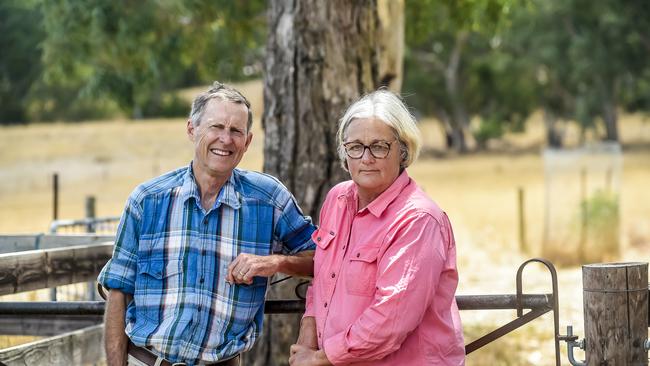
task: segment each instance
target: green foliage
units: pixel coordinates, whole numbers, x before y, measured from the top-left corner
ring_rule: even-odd
[[[587,262],[610,261],[618,259],[619,251],[619,233],[620,222],[619,199],[617,194],[603,190],[597,190],[592,196],[584,200],[580,203],[580,207],[583,221],[587,230],[583,252],[583,261]]]
[[[581,208],[586,215],[586,219],[590,226],[603,227],[611,225],[614,223],[618,222],[619,212],[618,195],[604,190],[597,190],[592,196],[586,199],[581,202]]]
[[[561,120],[576,120],[585,128],[592,128],[605,118],[605,105],[616,105],[628,111],[647,111],[650,107],[650,9],[646,1],[530,0],[410,0],[405,3],[406,30],[405,73],[403,91],[409,103],[425,114],[435,115],[448,126],[459,126],[459,119],[479,119],[480,125],[474,133],[480,145],[508,130],[521,130],[526,117],[536,108],[545,108]],[[209,83],[214,79],[236,81],[261,76],[266,34],[265,1],[194,0],[139,1],[117,0],[5,0],[0,3],[0,47],[7,51],[0,54],[0,124],[33,120],[100,118],[120,113],[136,117],[185,114],[187,110],[173,93],[177,88]]]
[[[594,1],[578,0],[555,1],[533,0],[528,7],[517,8],[515,12],[513,30],[506,41],[514,51],[526,58],[536,71],[533,78],[537,83],[538,103],[562,118],[576,120],[585,128],[592,128],[604,114],[603,105],[608,102],[633,108],[643,105],[641,101],[650,98],[649,90],[639,84],[648,83],[641,76],[648,72],[650,64],[646,55],[650,49],[650,37],[647,32],[650,25],[650,7],[646,2],[638,1],[623,2],[615,0]]]
[[[43,30],[41,26],[41,14],[34,6],[32,1],[5,0],[0,2],[0,51],[0,101],[0,123],[18,123],[27,121],[27,106],[26,99],[34,82],[39,78],[42,69],[40,61],[41,51],[38,46],[44,36]]]
[[[411,104],[423,113],[432,114],[444,121],[455,119],[453,102],[460,103],[469,116],[481,116],[480,126],[474,133],[479,145],[484,145],[488,139],[500,137],[507,129],[523,129],[523,122],[533,108],[534,91],[529,80],[521,77],[531,67],[502,45],[502,34],[510,31],[512,6],[521,6],[522,1],[510,0],[453,1],[439,0],[421,0],[406,3],[407,24],[406,29],[406,42],[408,47],[405,59],[405,75],[404,90]],[[452,73],[458,74],[457,93],[450,89],[449,78]],[[457,68],[453,66],[454,53],[461,56]]]
[[[45,31],[42,47],[43,72],[38,81],[32,84],[31,116],[41,119],[64,119],[93,118],[112,113],[117,109],[136,118],[163,115],[182,115],[187,113],[187,106],[181,107],[182,102],[169,92],[180,87],[209,83],[214,79],[237,80],[259,76],[265,32],[264,2],[260,0],[243,2],[196,0],[142,1],[69,0],[35,0],[42,15],[42,27]]]

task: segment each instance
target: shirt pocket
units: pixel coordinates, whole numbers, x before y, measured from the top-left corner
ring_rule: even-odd
[[[177,308],[177,301],[181,298],[180,294],[185,293],[181,287],[182,267],[182,261],[177,260],[167,261],[160,259],[149,258],[139,260],[137,266],[136,289],[134,295],[134,299],[136,306],[136,313],[138,318],[143,317],[155,322],[159,322],[161,318],[160,310],[163,304],[167,310]],[[170,298],[165,298],[167,294],[172,294]]]
[[[320,270],[323,265],[327,261],[325,259],[328,254],[327,249],[334,240],[336,236],[335,231],[328,229],[322,228],[318,228],[312,235],[312,241],[317,245],[316,251],[314,257],[314,277],[317,277]]]
[[[377,260],[380,247],[375,244],[366,244],[354,249],[346,263],[347,265],[346,286],[348,294],[363,296],[372,296],[376,288]]]

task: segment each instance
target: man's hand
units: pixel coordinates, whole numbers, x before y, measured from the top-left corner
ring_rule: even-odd
[[[289,361],[290,366],[330,366],[332,365],[322,350],[315,350],[301,345],[295,344],[291,346],[291,355]]]
[[[314,251],[304,251],[293,255],[273,255],[261,256],[243,253],[238,255],[233,262],[229,265],[226,280],[231,283],[238,284],[252,284],[254,276],[270,277],[279,272],[293,276],[313,276],[313,259]]]
[[[269,277],[277,273],[280,265],[281,256],[275,255],[263,256],[241,253],[229,266],[226,280],[231,283],[252,285],[254,275],[255,276]]]

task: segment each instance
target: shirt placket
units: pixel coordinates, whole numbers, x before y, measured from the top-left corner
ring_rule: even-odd
[[[350,243],[349,243],[355,218],[354,208],[349,202],[346,207],[346,214],[344,220],[347,224],[342,226],[339,235],[344,235],[342,242],[343,246],[334,248],[335,252],[333,256],[334,265],[332,266],[331,273],[326,276],[324,280],[326,284],[325,288],[327,289],[322,304],[318,304],[319,306],[323,306],[325,315],[321,329],[325,329],[324,325],[327,321],[331,302],[340,277],[340,273],[342,265],[347,255]],[[322,333],[318,331],[318,337],[321,344],[322,344]]]
[[[208,248],[211,236],[210,233],[210,228],[214,226],[212,222],[215,216],[214,209],[206,212],[201,221],[201,232],[198,250],[198,257],[196,263],[196,288],[197,310],[196,314],[192,316],[191,323],[191,344],[201,344],[208,327],[201,327],[200,324],[207,324],[206,317],[208,310],[206,305],[210,299],[205,299],[206,289],[209,281],[205,275],[205,268],[209,267]],[[188,359],[194,359],[198,358],[198,354],[188,355]]]

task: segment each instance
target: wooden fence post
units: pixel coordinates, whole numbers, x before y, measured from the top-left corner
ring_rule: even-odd
[[[86,199],[85,209],[86,211],[86,218],[91,220],[96,218],[96,200],[94,196],[87,196]],[[93,301],[97,300],[96,291],[95,280],[87,281],[87,298],[89,301]],[[96,223],[92,222],[87,225],[87,232],[92,233],[96,232],[95,224]]]
[[[523,187],[518,187],[518,209],[519,245],[521,253],[525,254],[529,254],[529,249],[527,244],[526,235],[525,207],[525,196]]]
[[[583,277],[583,293],[585,336],[586,349],[586,365],[648,365],[648,353],[644,348],[644,343],[648,336],[648,263],[634,262],[632,263],[616,263],[583,265],[582,269]]]
[[[59,178],[58,173],[54,172],[52,177],[53,189],[53,221],[58,220],[59,204]],[[50,301],[57,301],[57,289],[58,288],[54,287],[50,289]],[[54,234],[56,233],[51,233]]]

